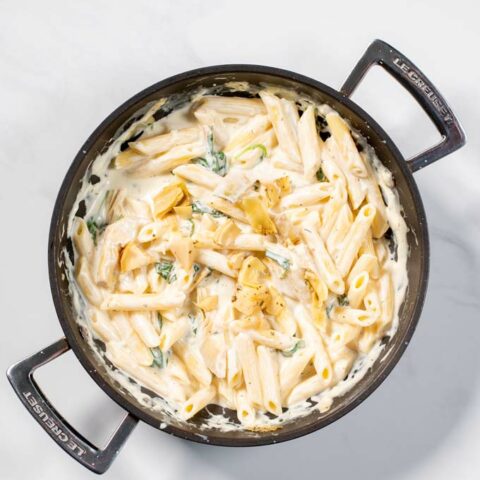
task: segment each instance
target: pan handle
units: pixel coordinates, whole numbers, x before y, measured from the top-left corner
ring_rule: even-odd
[[[7,372],[7,376],[13,388],[23,404],[36,420],[58,445],[72,457],[84,466],[97,474],[102,474],[108,469],[126,440],[137,424],[138,419],[129,413],[126,414],[117,430],[113,434],[105,448],[101,449],[96,447],[79,433],[66,421],[49,401],[34,380],[33,373],[39,367],[53,360],[70,349],[66,339],[63,338],[24,360],[10,367]]]
[[[420,153],[407,161],[410,169],[414,172],[438,160],[463,146],[466,140],[462,127],[445,100],[428,78],[408,59],[389,44],[377,39],[370,45],[345,82],[341,89],[341,93],[349,98],[352,94],[367,72],[374,64],[382,67],[396,79],[416,100],[435,125],[442,137],[441,142]]]

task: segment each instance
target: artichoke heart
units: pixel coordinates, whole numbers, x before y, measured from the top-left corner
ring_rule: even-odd
[[[162,219],[167,213],[182,202],[187,195],[188,192],[185,186],[181,182],[169,184],[153,197],[153,211],[155,219],[158,220]]]
[[[254,256],[248,256],[242,263],[239,274],[238,279],[238,283],[242,285],[255,288],[256,287],[261,286],[263,280],[268,271],[265,265],[261,260]]]
[[[233,244],[236,238],[241,232],[239,228],[232,219],[228,219],[223,225],[219,227],[215,233],[215,237],[214,238],[216,243],[223,246],[228,246]]]
[[[248,220],[255,232],[268,235],[269,234],[276,234],[277,230],[275,224],[269,215],[267,207],[265,203],[260,195],[245,197],[241,203]]]
[[[195,257],[195,249],[193,241],[190,237],[184,237],[180,235],[175,235],[172,239],[170,245],[170,249],[172,253],[181,266],[184,270],[189,271],[192,267]]]
[[[236,299],[233,305],[238,311],[246,315],[251,315],[259,311],[265,307],[269,294],[268,288],[264,285],[258,285],[254,287],[246,285],[238,287],[236,294]]]
[[[147,265],[153,262],[153,258],[134,242],[131,242],[126,245],[121,254],[120,263],[120,268],[122,272],[127,272]]]

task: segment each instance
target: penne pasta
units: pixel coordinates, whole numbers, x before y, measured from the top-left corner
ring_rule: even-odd
[[[182,406],[180,410],[180,414],[183,419],[186,420],[190,419],[207,405],[212,402],[216,395],[216,391],[214,387],[210,386],[199,390],[186,401]]]
[[[315,109],[313,106],[309,106],[302,115],[298,123],[298,140],[304,171],[304,176],[308,179],[313,180],[322,163],[321,152],[323,146],[323,142],[317,131],[315,116]]]
[[[282,413],[282,409],[278,369],[277,358],[275,352],[269,348],[261,345],[257,347],[258,364],[262,389],[262,395],[264,408],[269,412],[277,416]]]
[[[314,259],[319,275],[327,285],[329,289],[338,294],[343,294],[345,287],[344,282],[326,248],[322,239],[316,230],[315,222],[307,221],[304,225],[301,231],[302,235],[305,240]]]
[[[262,406],[263,402],[260,379],[258,368],[258,362],[254,344],[248,335],[244,333],[239,333],[235,339],[235,347],[238,354],[243,374],[248,400],[254,406]]]
[[[180,291],[165,291],[159,294],[107,294],[101,305],[102,310],[115,310],[132,311],[136,310],[140,311],[159,310],[167,310],[176,307],[181,306],[185,300],[185,294]]]
[[[349,127],[337,112],[326,114],[326,121],[334,139],[345,160],[346,166],[355,176],[363,178],[367,176],[367,170],[363,160],[359,153],[351,135]]]
[[[394,335],[406,286],[407,231],[392,176],[360,134],[350,129],[350,123],[327,105],[322,105],[278,85],[252,85],[244,81],[226,82],[219,77],[214,85],[153,102],[144,113],[128,122],[88,170],[68,221],[68,234],[74,249],[64,256],[75,312],[89,331],[84,338],[96,341],[127,394],[134,386],[143,393],[136,396],[140,405],[164,412],[172,422],[186,422],[211,404],[237,412],[228,418],[228,430],[271,431],[315,408],[322,413],[362,377],[377,353],[379,340]],[[204,412],[196,422],[208,429],[222,426],[221,409]]]
[[[336,260],[336,264],[339,271],[342,276],[346,276],[350,270],[352,265],[365,238],[369,230],[376,212],[375,207],[369,204],[368,204],[361,208],[345,238],[343,242],[342,249]]]

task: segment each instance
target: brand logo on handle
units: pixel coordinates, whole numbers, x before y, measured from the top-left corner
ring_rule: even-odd
[[[413,84],[423,92],[434,107],[443,117],[443,120],[447,123],[451,123],[453,120],[451,113],[444,103],[439,98],[434,89],[430,86],[419,76],[418,72],[413,69],[399,57],[395,57],[393,61],[394,65],[400,69],[410,81]]]
[[[70,436],[60,428],[56,420],[47,414],[39,402],[31,392],[22,392],[22,393],[31,409],[34,413],[47,427],[51,432],[56,437],[78,456],[84,456],[85,450],[79,446],[78,446],[76,442],[72,440]]]

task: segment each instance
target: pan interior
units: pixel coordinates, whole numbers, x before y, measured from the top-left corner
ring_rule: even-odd
[[[104,121],[86,142],[75,159],[60,190],[52,220],[49,247],[49,263],[51,287],[60,322],[70,344],[83,365],[102,388],[117,402],[138,417],[156,427],[185,438],[206,443],[225,445],[257,445],[282,441],[302,435],[323,427],[345,414],[370,394],[388,374],[400,357],[409,341],[418,320],[426,288],[428,261],[428,240],[423,206],[413,179],[403,159],[393,143],[383,131],[365,112],[333,90],[319,83],[292,73],[264,67],[233,66],[229,67],[214,67],[180,75],[154,85],[125,103]],[[203,86],[220,95],[249,95],[249,93],[224,85],[228,82],[247,82],[258,85],[266,83],[294,90],[301,96],[309,97],[315,102],[328,104],[351,122],[352,126],[361,133],[375,150],[379,159],[393,174],[409,232],[407,237],[410,249],[408,264],[409,288],[399,314],[400,322],[396,334],[391,338],[384,338],[385,347],[370,370],[354,387],[341,397],[337,397],[329,410],[323,413],[315,409],[307,416],[297,418],[275,431],[255,432],[240,430],[227,431],[203,428],[208,413],[202,412],[186,423],[172,418],[159,411],[147,409],[109,375],[103,363],[91,350],[84,338],[85,333],[76,321],[76,313],[71,300],[63,263],[59,262],[63,249],[71,250],[66,233],[66,223],[86,171],[97,155],[107,149],[112,140],[116,138],[155,101],[168,96],[169,100],[163,109],[164,115],[189,99],[191,93]],[[226,415],[234,420],[236,416],[233,412],[210,406],[209,413]]]

